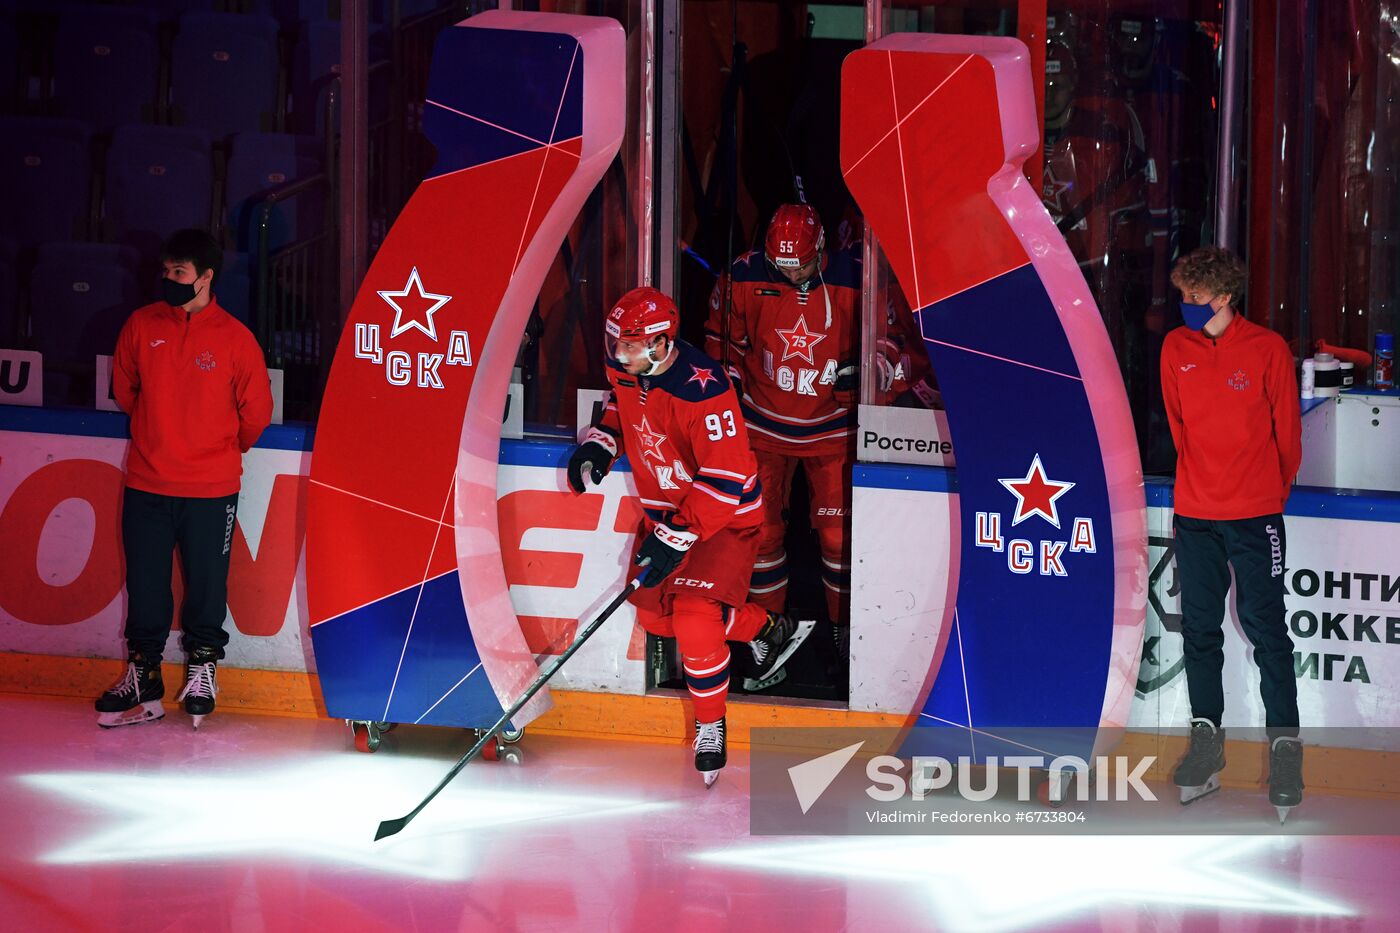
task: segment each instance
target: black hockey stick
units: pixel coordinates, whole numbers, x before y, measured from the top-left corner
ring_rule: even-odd
[[[565,651],[544,671],[534,680],[524,693],[476,743],[454,766],[434,789],[406,816],[380,822],[375,837],[376,841],[401,831],[441,792],[470,761],[477,757],[488,742],[499,733],[526,704],[594,633],[627,598],[641,586],[646,571],[630,582],[594,620],[590,622]]]

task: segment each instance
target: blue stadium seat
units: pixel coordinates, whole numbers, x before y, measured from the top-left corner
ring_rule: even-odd
[[[30,281],[30,324],[34,347],[45,356],[45,404],[92,405],[94,358],[97,354],[112,354],[122,324],[134,309],[149,302],[153,288],[141,289],[136,270],[137,257],[133,251],[120,245],[91,243],[53,243],[41,247]]]
[[[289,124],[295,132],[324,135],[326,94],[331,78],[340,73],[340,49],[341,24],[337,22],[303,22],[293,54],[291,78],[292,109]],[[388,96],[388,74],[378,76],[372,73],[370,79],[370,96],[371,120],[378,122],[387,114]],[[369,60],[371,64],[388,58],[388,36],[385,28],[379,27],[370,31]]]
[[[193,128],[129,125],[117,128],[108,154],[104,223],[109,239],[135,247],[148,267],[154,264],[161,241],[175,230],[188,227],[209,228],[211,221],[212,187],[211,144],[207,132]]]
[[[291,32],[297,29],[300,22],[305,21],[314,22],[340,20],[343,0],[247,0],[244,11],[273,16],[286,31]]]
[[[322,135],[324,131],[325,92],[328,80],[340,71],[340,23],[322,21],[304,23],[299,33],[293,55],[291,78],[291,127],[299,132]]]
[[[269,15],[219,12],[188,12],[179,18],[179,33],[192,35],[221,36],[242,35],[261,39],[273,43],[277,41],[279,26],[275,19]]]
[[[160,58],[156,13],[144,9],[82,5],[64,8],[55,37],[53,55],[55,107],[64,115],[90,122],[99,131],[105,132],[124,122],[150,122],[155,118]]]
[[[79,238],[86,236],[92,176],[89,127],[79,121],[57,118],[19,117],[0,117],[0,225],[0,238],[11,238],[22,249],[46,242]]]
[[[192,12],[211,12],[224,7],[226,0],[142,0],[143,5],[156,11],[163,21],[176,21],[183,15]]]
[[[254,132],[272,129],[276,118],[279,63],[276,20],[266,16],[212,13],[193,13],[182,16],[172,52],[171,93],[174,123],[204,128],[219,139],[238,132]]]
[[[446,5],[439,0],[400,0],[399,5],[400,23],[405,22],[436,10],[441,9]],[[372,17],[387,19],[392,11],[391,0],[375,0]]]
[[[252,324],[252,309],[251,266],[247,253],[229,251],[224,253],[223,266],[215,283],[214,290],[218,304],[226,311],[251,328]]]
[[[232,231],[237,249],[252,252],[257,248],[257,209],[267,191],[318,173],[321,169],[318,155],[322,144],[313,137],[284,134],[245,133],[234,137],[226,184],[227,228]],[[323,212],[325,205],[323,189],[317,188],[276,205],[270,218],[269,237],[270,249],[274,250],[292,242],[318,235],[324,229]]]

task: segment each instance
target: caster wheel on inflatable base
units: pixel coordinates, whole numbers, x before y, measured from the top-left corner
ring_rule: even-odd
[[[362,753],[374,753],[381,745],[381,731],[378,723],[363,721],[352,721],[348,723],[352,730],[355,749]]]

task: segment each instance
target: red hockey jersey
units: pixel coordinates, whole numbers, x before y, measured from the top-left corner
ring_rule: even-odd
[[[1110,253],[1147,249],[1150,235],[1146,193],[1149,169],[1142,126],[1131,106],[1120,97],[1080,98],[1067,126],[1058,131],[1047,130],[1044,150],[1045,166],[1041,198],[1056,224],[1069,227],[1062,231],[1074,255],[1090,277]]]
[[[761,252],[752,252],[735,260],[731,270],[733,281],[732,310],[728,331],[731,346],[730,363],[742,382],[742,407],[755,449],[784,454],[822,456],[846,450],[855,431],[855,412],[836,403],[833,391],[837,370],[843,363],[858,360],[861,271],[860,255],[852,250],[838,250],[825,255],[822,271],[803,288],[794,287],[769,266]],[[725,292],[728,278],[722,276],[712,295],[706,331],[706,351],[719,358],[725,331]]]
[[[756,462],[734,390],[719,364],[688,343],[677,341],[677,357],[667,371],[655,377],[633,376],[613,365],[607,366],[612,393],[590,438],[628,456],[640,500],[649,519],[692,531],[703,541],[724,528],[750,528],[762,524],[762,500]]]

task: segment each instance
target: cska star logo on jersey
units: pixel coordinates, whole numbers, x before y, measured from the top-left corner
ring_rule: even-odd
[[[1061,527],[1055,502],[1076,485],[1072,482],[1057,482],[1048,479],[1041,464],[1040,457],[1036,454],[1026,475],[1021,478],[1002,478],[997,481],[1017,498],[1017,507],[1011,523],[1014,527],[1037,513],[1056,528]]]
[[[1067,577],[1066,554],[1097,553],[1093,518],[1074,517],[1070,540],[1056,539],[1004,538],[1003,533],[1004,512],[996,511],[977,511],[975,518],[975,546],[1006,554],[1007,568],[1015,574],[1026,575],[1038,571],[1040,575]],[[1001,478],[997,481],[1016,499],[1008,527],[1012,528],[1037,515],[1056,530],[1061,528],[1058,501],[1077,485],[1073,482],[1049,479],[1037,452],[1023,477]]]
[[[652,431],[644,414],[640,425],[634,425],[634,429],[643,448],[642,455],[643,460],[649,457],[653,457],[663,464],[666,458],[661,446],[667,439],[666,435]]]
[[[784,343],[784,350],[781,362],[794,357],[801,359],[809,365],[815,366],[813,351],[816,345],[826,338],[825,334],[809,330],[805,320],[805,316],[801,316],[794,327],[786,330],[778,329],[775,331]]]
[[[718,377],[709,369],[691,364],[693,374],[687,381],[687,383],[698,383],[702,390],[712,381],[718,381]]]
[[[1047,208],[1057,219],[1065,214],[1064,196],[1067,191],[1073,188],[1073,180],[1060,180],[1055,173],[1053,164],[1047,163],[1044,170],[1043,178],[1042,201],[1046,204]]]

